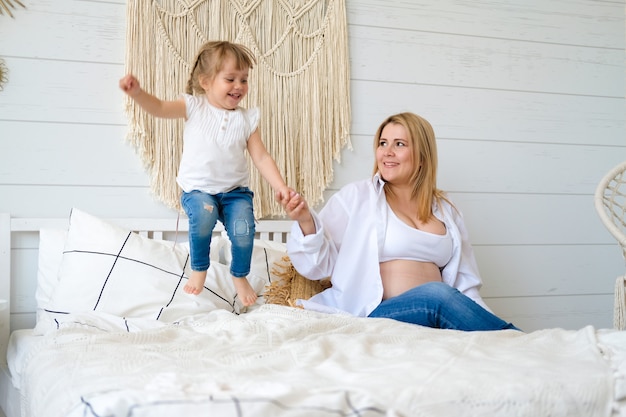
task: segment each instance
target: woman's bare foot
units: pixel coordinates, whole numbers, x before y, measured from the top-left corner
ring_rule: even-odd
[[[245,307],[251,306],[256,302],[257,298],[257,294],[248,282],[247,278],[243,277],[239,278],[235,277],[232,277],[238,295],[241,301]]]
[[[203,271],[192,271],[190,276],[185,286],[184,287],[184,291],[189,294],[198,295],[203,289],[207,274],[207,270]]]

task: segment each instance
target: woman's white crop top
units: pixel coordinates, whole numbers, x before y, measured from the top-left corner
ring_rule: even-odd
[[[388,222],[383,247],[380,256],[380,262],[384,262],[397,259],[402,259],[435,263],[439,268],[443,268],[451,259],[453,247],[452,238],[447,229],[445,235],[440,235],[427,232],[411,227],[398,218],[388,205]]]

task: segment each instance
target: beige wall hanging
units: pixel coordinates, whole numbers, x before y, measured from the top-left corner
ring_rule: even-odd
[[[209,40],[227,40],[244,44],[254,52],[257,64],[250,74],[250,90],[243,107],[261,107],[261,138],[276,161],[288,184],[301,192],[313,206],[323,201],[323,192],[333,179],[333,159],[339,160],[341,148],[349,145],[350,118],[349,63],[345,0],[129,0],[127,7],[127,35],[126,70],[136,75],[145,90],[161,98],[174,99],[183,91],[190,72],[190,64],[201,44]],[[157,198],[168,206],[179,210],[179,190],[175,180],[182,149],[182,122],[154,118],[146,114],[127,97],[126,103],[129,120],[129,140],[137,148],[151,176],[151,187]],[[271,188],[251,165],[251,187],[255,193],[255,215],[259,218],[285,214],[275,201]]]

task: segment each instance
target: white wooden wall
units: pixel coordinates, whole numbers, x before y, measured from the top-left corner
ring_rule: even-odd
[[[586,325],[612,327],[613,280],[626,269],[618,248],[595,214],[592,197],[596,184],[607,170],[626,158],[625,1],[573,0],[503,0],[481,1],[437,0],[347,0],[352,81],[352,149],[344,150],[328,195],[348,182],[370,176],[373,163],[372,136],[379,123],[392,112],[413,111],[429,119],[439,139],[440,163],[439,187],[445,189],[463,211],[485,283],[482,294],[495,312],[528,331],[548,327],[579,328]],[[0,56],[9,68],[9,82],[0,93],[0,211],[20,217],[66,217],[73,206],[104,217],[163,217],[176,215],[152,198],[140,159],[124,140],[126,126],[118,80],[124,74],[125,0],[23,0],[28,9],[15,9],[15,19],[0,15]],[[31,277],[13,277],[12,328],[33,324],[36,250],[18,238],[13,243],[13,259],[31,269]]]

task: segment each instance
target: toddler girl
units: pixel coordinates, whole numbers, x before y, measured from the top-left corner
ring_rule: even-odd
[[[275,192],[278,199],[288,198],[289,190],[275,163],[262,142],[258,127],[259,108],[245,109],[238,105],[248,92],[248,73],[255,63],[251,51],[243,45],[222,41],[211,41],[202,46],[196,57],[185,94],[173,101],[162,100],[144,91],[135,77],[129,73],[119,81],[120,88],[148,113],[160,118],[184,118],[183,152],[176,181],[182,189],[181,204],[189,219],[189,236],[192,273],[183,290],[190,294],[199,294],[203,289],[209,265],[209,251],[213,229],[219,219],[224,225],[232,246],[232,261],[230,270],[237,293],[244,306],[251,306],[258,297],[246,278],[249,273],[255,232],[253,205],[253,193],[249,188],[249,175],[245,150],[249,153],[253,163]]]

